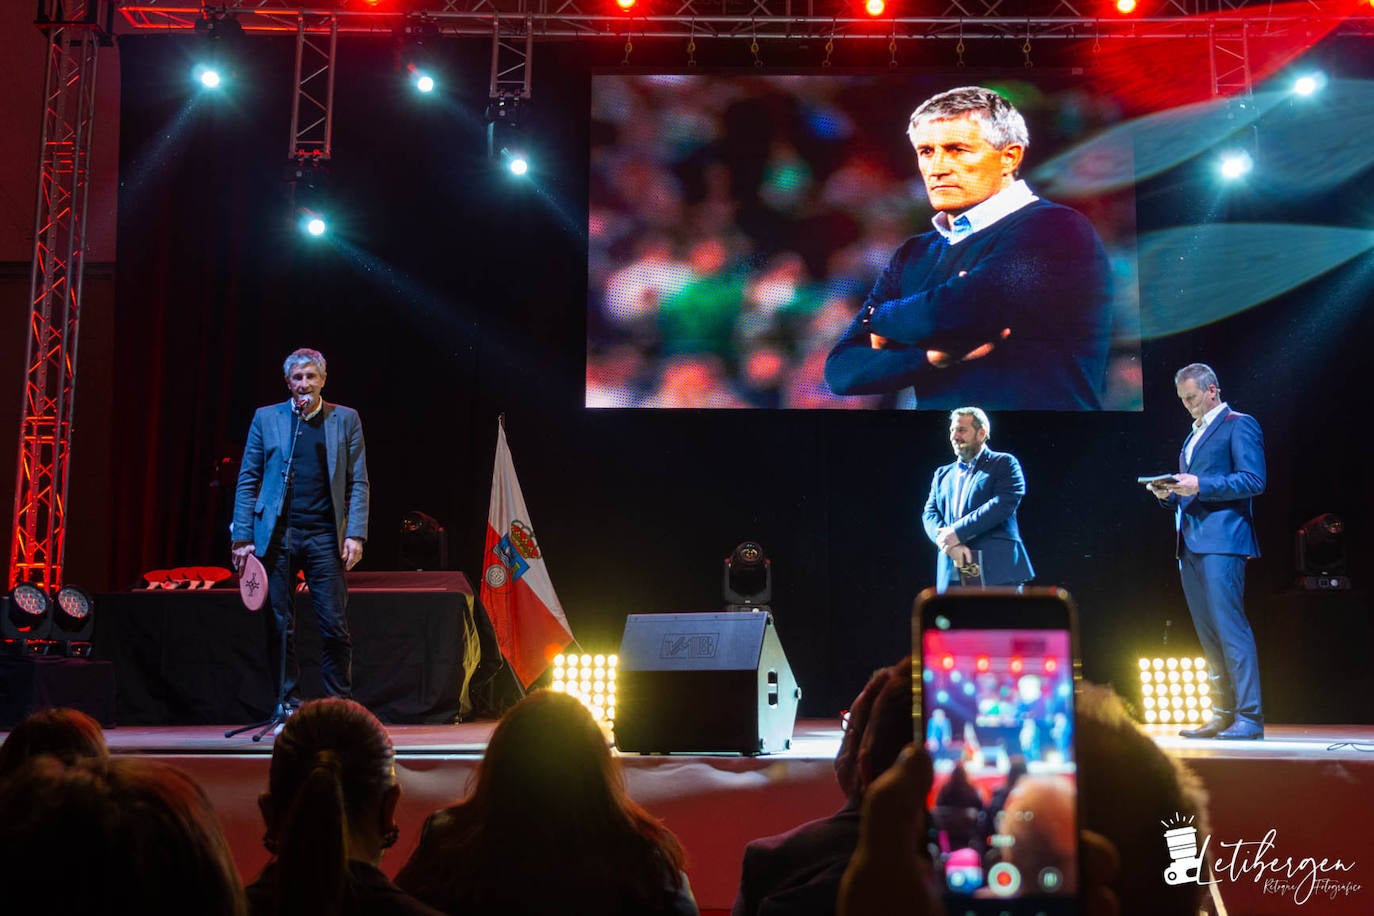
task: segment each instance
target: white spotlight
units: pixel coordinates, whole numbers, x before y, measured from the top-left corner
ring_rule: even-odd
[[[196,67],[194,75],[196,80],[206,89],[217,89],[222,85],[223,81],[221,74],[215,67],[204,65]]]
[[[1317,71],[1298,77],[1293,84],[1293,90],[1294,94],[1305,97],[1311,96],[1322,90],[1327,85],[1327,78],[1324,73]]]
[[[319,237],[324,235],[328,228],[325,220],[318,216],[308,216],[302,225],[306,233],[313,237]]]
[[[507,167],[511,173],[517,176],[523,176],[527,174],[529,170],[529,162],[523,151],[501,148],[501,155],[505,162]]]
[[[1223,177],[1229,180],[1235,180],[1249,173],[1253,167],[1253,159],[1248,153],[1243,151],[1223,154],[1220,164],[1220,171]]]
[[[433,78],[426,74],[421,73],[416,76],[414,82],[415,88],[422,93],[430,93],[435,87],[435,82]]]

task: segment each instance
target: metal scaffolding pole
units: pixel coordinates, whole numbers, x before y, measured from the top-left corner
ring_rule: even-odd
[[[84,257],[84,241],[98,45],[109,42],[114,8],[105,0],[38,0],[36,23],[47,41],[28,339],[26,352],[9,575],[10,585],[27,581],[51,590],[61,584],[65,539],[65,520]]]
[[[310,22],[309,17],[302,16],[297,23],[294,89],[288,159],[300,162],[312,161],[319,162],[328,161],[332,154],[333,98],[339,24],[335,16],[327,16],[321,21]],[[311,30],[311,25],[327,29],[322,36]]]

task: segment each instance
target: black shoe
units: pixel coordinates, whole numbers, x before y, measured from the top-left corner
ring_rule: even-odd
[[[1209,739],[1217,737],[1220,733],[1228,729],[1233,725],[1234,718],[1215,717],[1207,723],[1198,727],[1180,730],[1180,737],[1192,739]]]
[[[1264,738],[1263,726],[1246,720],[1237,720],[1229,727],[1214,736],[1220,740],[1259,740]]]

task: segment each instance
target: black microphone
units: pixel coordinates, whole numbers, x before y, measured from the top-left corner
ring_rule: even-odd
[[[303,416],[311,404],[312,399],[309,394],[303,394],[293,398],[293,407],[296,413]]]

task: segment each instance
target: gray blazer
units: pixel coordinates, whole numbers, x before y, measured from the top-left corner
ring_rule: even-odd
[[[295,416],[288,401],[257,409],[251,425],[238,479],[231,536],[234,542],[253,541],[257,557],[265,557],[283,509],[285,489],[282,473],[291,444]],[[369,513],[369,483],[366,466],[364,438],[358,412],[345,406],[325,402],[322,408],[331,496],[340,550],[346,537],[366,539]]]

